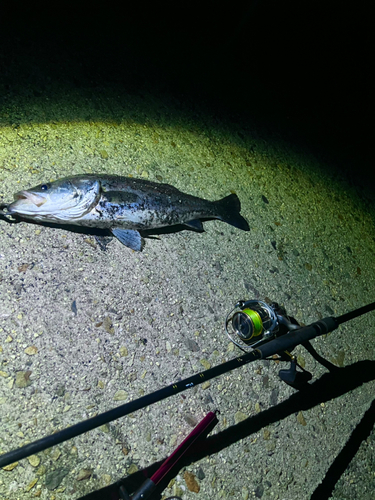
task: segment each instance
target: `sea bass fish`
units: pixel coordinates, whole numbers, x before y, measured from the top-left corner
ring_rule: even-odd
[[[31,189],[20,191],[14,195],[15,201],[7,206],[7,213],[25,219],[60,224],[65,224],[107,229],[126,246],[137,251],[142,250],[143,242],[140,231],[160,228],[182,224],[197,231],[204,231],[201,219],[218,219],[246,231],[250,230],[248,223],[240,214],[240,201],[235,193],[217,201],[210,201],[183,193],[173,186],[140,179],[111,175],[83,174],[60,179],[50,183],[41,184]]]

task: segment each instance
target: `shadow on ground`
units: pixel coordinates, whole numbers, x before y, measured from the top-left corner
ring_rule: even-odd
[[[293,414],[303,410],[307,410],[323,403],[339,397],[354,390],[362,385],[375,379],[375,361],[361,361],[352,365],[324,374],[321,378],[310,385],[305,390],[295,393],[285,401],[269,409],[247,419],[219,433],[209,437],[193,446],[177,469],[172,470],[162,481],[152,499],[156,500],[162,497],[161,493],[166,487],[171,479],[176,476],[181,468],[211,455],[219,452],[237,442],[250,436],[271,424],[282,420]],[[324,500],[330,497],[335,485],[358,450],[361,443],[368,437],[375,422],[374,400],[358,425],[353,431],[342,451],[337,455],[325,477],[316,489],[311,498]],[[80,498],[83,500],[119,500],[119,486],[124,485],[127,491],[131,492],[136,490],[146,479],[152,476],[165,460],[162,460],[151,465],[109,486]]]

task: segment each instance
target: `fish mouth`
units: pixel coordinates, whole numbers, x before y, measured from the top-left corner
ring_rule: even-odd
[[[47,200],[46,198],[38,194],[33,193],[28,191],[19,191],[15,196],[15,201],[16,203],[20,201],[26,201],[26,200],[32,203],[38,207],[42,206]]]

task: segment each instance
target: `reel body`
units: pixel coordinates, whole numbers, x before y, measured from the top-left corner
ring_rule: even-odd
[[[250,300],[246,301],[240,300],[226,317],[225,328],[227,334],[231,341],[238,347],[245,352],[249,351],[264,343],[299,327],[296,321],[286,315],[286,311],[276,303],[269,304],[260,300]]]
[[[248,352],[263,344],[297,329],[301,328],[297,321],[292,317],[287,316],[285,309],[274,302],[271,304],[258,300],[250,300],[246,301],[240,300],[226,317],[225,328],[226,332],[231,341],[244,352]],[[312,377],[310,373],[299,365],[294,355],[287,351],[277,352],[279,361],[285,361],[290,362],[290,368],[279,370],[279,377],[289,385],[297,389],[303,388]],[[308,340],[304,345],[313,355],[313,349]],[[301,369],[297,372],[297,365]]]

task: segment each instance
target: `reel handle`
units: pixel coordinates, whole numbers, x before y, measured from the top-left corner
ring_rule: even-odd
[[[301,371],[297,371],[297,362],[294,358],[291,362],[289,369],[280,369],[279,374],[280,379],[292,387],[296,389],[301,389],[305,387],[308,382],[312,379],[312,374],[306,370]]]

